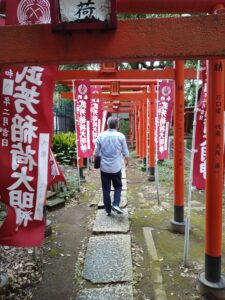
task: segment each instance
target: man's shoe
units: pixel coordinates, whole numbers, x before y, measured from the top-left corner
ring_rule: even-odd
[[[124,213],[120,208],[119,206],[112,206],[112,210],[118,213],[119,214],[123,214]]]
[[[111,213],[107,213],[107,216],[111,216]]]

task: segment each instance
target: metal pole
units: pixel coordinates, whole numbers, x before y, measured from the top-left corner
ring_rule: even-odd
[[[198,59],[197,66],[197,78],[195,96],[194,117],[193,123],[192,144],[191,158],[190,169],[189,179],[188,196],[187,209],[187,213],[185,227],[184,251],[184,260],[183,264],[186,268],[188,266],[188,262],[189,244],[190,223],[191,214],[191,210],[192,190],[193,170],[193,166],[195,150],[195,144],[196,124],[197,112],[198,98],[199,78],[200,66],[200,62]],[[202,90],[204,87],[203,85]]]
[[[80,173],[79,164],[78,149],[78,144],[77,129],[76,111],[75,93],[74,84],[74,80],[72,81],[73,85],[73,92],[74,108],[75,123],[76,137],[76,141],[77,157],[77,171],[78,187],[80,191]]]
[[[156,108],[156,141],[155,158],[155,171],[156,187],[157,197],[158,205],[161,206],[161,201],[159,195],[159,182],[158,165],[158,110],[159,94],[159,81],[157,81],[157,91]]]
[[[90,166],[89,161],[90,158],[88,156],[87,161],[87,175],[89,175],[89,170]]]
[[[147,120],[146,129],[147,127],[146,134],[146,172],[148,176],[149,160],[149,104],[150,106],[149,98],[147,98]]]

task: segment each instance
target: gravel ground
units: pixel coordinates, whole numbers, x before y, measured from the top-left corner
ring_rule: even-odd
[[[33,289],[38,283],[42,282],[43,276],[43,271],[46,267],[44,266],[50,263],[48,255],[46,255],[49,251],[49,244],[45,241],[41,247],[37,248],[24,248],[12,247],[4,246],[0,245],[0,274],[7,275],[8,281],[8,287],[6,291],[0,290],[0,299],[3,300],[9,299],[18,300],[25,300],[33,298]],[[76,174],[76,170],[69,166],[62,166],[63,173],[68,181],[68,191],[64,193],[66,200],[66,207],[73,207],[79,205],[79,195],[77,191],[77,184],[75,181]],[[0,225],[4,220],[4,215],[5,215],[3,207],[0,207]]]

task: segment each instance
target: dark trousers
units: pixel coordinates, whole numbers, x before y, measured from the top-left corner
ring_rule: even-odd
[[[111,186],[111,181],[114,188],[114,198],[113,205],[118,206],[119,206],[120,202],[121,196],[122,187],[121,170],[119,172],[115,173],[106,173],[102,171],[101,172],[101,177],[103,196],[103,200],[105,208],[107,213],[110,213],[111,211],[111,200],[110,196]]]

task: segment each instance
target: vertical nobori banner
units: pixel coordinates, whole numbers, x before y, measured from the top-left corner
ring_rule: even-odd
[[[158,112],[158,128],[157,132],[158,148],[158,160],[161,160],[168,159],[168,148],[170,129],[171,126],[172,112],[174,100],[174,82],[171,80],[167,81],[163,81],[161,82],[159,87]]]
[[[1,200],[6,204],[8,213],[5,221],[3,225],[0,229],[0,244],[19,246],[39,246],[44,237],[44,228],[43,209],[46,197],[46,191],[48,180],[48,170],[50,138],[52,131],[52,101],[54,84],[52,79],[55,75],[55,71],[41,67],[33,66],[34,67],[6,68],[2,69],[0,81],[0,156],[0,168],[2,171],[0,174],[0,190]]]
[[[108,113],[105,109],[102,113],[102,122],[101,131],[102,133],[105,129],[106,125],[107,113]]]
[[[51,149],[50,152],[50,171],[48,177],[48,187],[49,187],[57,182],[64,182],[66,185],[66,181],[64,176],[56,160],[52,151]]]
[[[75,100],[75,112],[76,128],[77,148],[77,152],[78,158],[87,158],[92,156],[92,150],[91,143],[92,135],[90,122],[91,124],[90,97],[90,84],[89,80],[77,80],[74,82]]]
[[[56,67],[35,66],[13,67],[15,66],[2,69],[0,80],[0,158],[0,168],[2,171],[0,174],[0,199],[7,207],[7,216],[0,230],[0,244],[14,246],[34,247],[40,245],[44,238],[44,234],[45,224],[43,212],[45,202],[48,179],[49,153],[49,149],[53,127],[53,94],[55,82],[56,71]],[[45,23],[50,23],[50,4],[48,0],[38,1],[13,0],[6,3],[6,24],[10,25],[16,24],[25,25]]]
[[[102,88],[100,87],[91,87],[91,121],[92,127],[92,151],[94,148],[97,137],[101,131],[102,113],[102,104],[100,99],[98,98],[100,97],[95,96],[95,94],[99,94],[102,92]]]
[[[203,83],[197,112],[196,119],[196,123],[195,144],[194,148],[195,152],[194,154],[193,171],[193,186],[200,190],[204,190],[205,188],[206,172],[206,112],[207,90],[207,85],[204,81]]]

